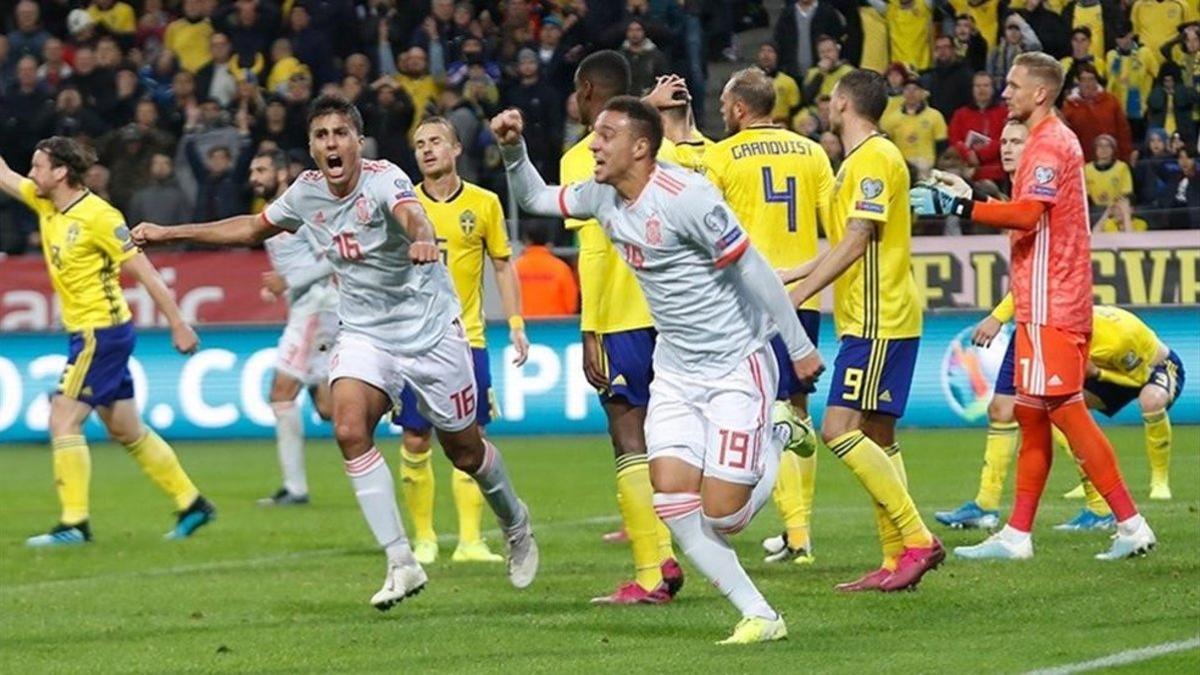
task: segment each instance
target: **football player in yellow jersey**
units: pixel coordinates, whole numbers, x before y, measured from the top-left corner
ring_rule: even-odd
[[[1182,391],[1186,379],[1183,364],[1176,352],[1161,342],[1153,330],[1129,311],[1111,306],[1095,306],[1093,310],[1093,331],[1083,395],[1089,407],[1111,417],[1136,398],[1142,413],[1147,456],[1151,466],[1150,499],[1170,500],[1169,471],[1172,435],[1168,411]],[[1013,451],[1010,443],[1005,454],[999,455],[989,446],[986,464],[996,468],[981,477],[981,495],[986,489],[996,497],[986,505],[992,518],[982,522],[975,519],[956,517],[971,510],[972,501],[953,512],[938,513],[938,520],[953,527],[966,529],[994,525],[998,518],[998,502]],[[1067,531],[1113,529],[1116,523],[1111,510],[1089,481],[1082,477],[1082,484],[1065,497],[1086,499],[1086,506],[1072,519],[1054,528]],[[1013,316],[1013,300],[1009,293],[977,327],[973,339],[977,344],[988,345]],[[1011,409],[1013,357],[1011,346],[997,376],[996,394],[1010,397],[998,403]],[[1070,453],[1065,437],[1054,428],[1055,444]]]
[[[478,398],[476,417],[481,433],[493,416],[495,405],[486,343],[483,298],[485,256],[491,260],[503,308],[508,320],[515,365],[522,365],[528,357],[529,344],[520,312],[520,289],[511,260],[511,250],[498,195],[461,179],[455,164],[463,149],[454,127],[443,117],[428,117],[419,123],[414,138],[416,161],[424,180],[416,186],[417,197],[432,223],[444,263],[448,268],[462,307],[462,322],[472,351]],[[432,424],[418,412],[415,393],[407,386],[401,395],[401,405],[392,422],[404,428],[401,471],[402,491],[414,526],[413,551],[418,562],[429,565],[438,557],[438,540],[433,525],[435,482],[430,451]],[[454,468],[451,485],[459,523],[458,544],[451,558],[455,562],[504,562],[503,556],[491,552],[482,537],[481,526],[484,501],[476,482],[467,474]]]
[[[837,587],[842,591],[895,590],[915,587],[926,572],[937,567],[946,557],[940,541],[927,530],[908,492],[904,467],[895,437],[895,422],[903,415],[915,365],[921,330],[921,307],[911,269],[911,215],[908,193],[909,171],[900,150],[880,133],[878,123],[887,105],[886,81],[878,72],[860,69],[841,78],[831,99],[831,127],[848,151],[836,177],[826,230],[832,248],[783,276],[785,282],[801,280],[790,292],[795,305],[801,306],[833,282],[835,326],[840,344],[821,432],[827,445],[853,471],[872,497],[884,556],[883,565],[858,580]]]
[[[670,533],[654,512],[644,429],[656,333],[643,295],[629,267],[623,262],[597,221],[566,220],[567,228],[578,230],[579,244],[578,270],[581,290],[581,326],[585,378],[600,394],[616,458],[617,500],[636,569],[635,580],[620,584],[612,594],[592,600],[602,604],[661,604],[669,602],[683,584],[683,573],[674,556]],[[589,128],[604,105],[614,97],[630,93],[630,65],[618,51],[601,50],[584,58],[575,74],[575,93],[582,123]],[[590,133],[563,154],[559,167],[562,185],[592,179],[596,162],[588,147],[594,135]],[[673,147],[664,142],[664,151],[673,152]]]
[[[771,79],[758,67],[736,71],[724,87],[720,100],[727,138],[711,146],[704,156],[707,177],[721,192],[750,237],[752,243],[775,269],[790,269],[816,257],[820,213],[832,194],[834,177],[828,156],[818,143],[772,123],[775,93]],[[764,541],[768,562],[794,561],[799,564],[811,564],[810,520],[815,479],[816,441],[808,408],[808,396],[816,387],[798,380],[788,368],[782,368],[774,413],[777,422],[793,425],[792,442],[783,456],[773,496],[786,528],[782,535]],[[817,344],[820,323],[819,298],[814,296],[796,311],[809,338]],[[783,343],[777,336],[772,344],[777,360],[785,364],[789,359]]]
[[[68,360],[51,402],[49,424],[53,453],[53,472],[62,509],[59,523],[47,533],[29,538],[25,544],[37,547],[87,543],[92,537],[89,521],[90,452],[81,427],[94,409],[113,440],[123,445],[131,456],[175,504],[179,518],[167,538],[185,538],[215,518],[215,508],[198,491],[180,465],[172,448],[140,420],[128,363],[136,340],[131,313],[119,287],[121,271],[143,284],[159,309],[170,322],[172,343],[183,354],[193,353],[199,341],[149,259],[134,245],[122,214],[83,186],[82,178],[96,158],[93,152],[72,139],[55,136],[37,143],[28,178],[22,178],[0,158],[0,189],[38,214],[42,247],[52,284],[62,304],[62,322],[70,334]]]

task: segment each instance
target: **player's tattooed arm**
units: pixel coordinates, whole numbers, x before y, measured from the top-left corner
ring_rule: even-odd
[[[830,284],[857,260],[863,256],[877,226],[876,222],[860,218],[850,218],[847,224],[845,235],[839,243],[818,259],[814,269],[789,293],[793,304],[798,307]]]
[[[163,226],[145,221],[134,227],[131,233],[134,243],[140,246],[168,243],[182,243],[186,242],[222,246],[254,246],[283,231],[269,223],[263,214],[254,215],[246,214],[212,222],[170,226]]]
[[[433,226],[420,203],[412,201],[405,201],[396,204],[393,210],[393,215],[398,223],[404,228],[410,238],[409,255],[411,261],[416,264],[424,264],[438,262],[440,255],[438,250]]]

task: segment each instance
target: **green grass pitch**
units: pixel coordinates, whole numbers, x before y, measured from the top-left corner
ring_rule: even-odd
[[[0,670],[7,672],[443,671],[466,672],[798,672],[1014,672],[1093,659],[1120,651],[1192,638],[1200,634],[1200,427],[1177,427],[1172,472],[1175,501],[1151,503],[1146,498],[1148,470],[1139,428],[1110,428],[1130,484],[1159,538],[1159,548],[1147,559],[1105,564],[1091,559],[1109,543],[1105,534],[1064,534],[1049,529],[1081,507],[1058,496],[1072,485],[1073,467],[1059,455],[1039,517],[1035,560],[1021,563],[970,563],[951,559],[914,593],[841,597],[831,588],[878,563],[873,520],[865,495],[846,468],[822,450],[814,515],[816,566],[806,568],[763,564],[758,541],[780,527],[771,505],[734,541],[752,577],[789,622],[789,641],[739,648],[716,647],[739,617],[691,567],[684,592],[670,607],[589,607],[588,598],[608,591],[631,571],[627,550],[599,540],[617,521],[608,439],[584,437],[498,439],[519,490],[532,509],[542,554],[541,574],[523,593],[509,587],[502,566],[450,564],[455,523],[445,458],[438,457],[437,523],[444,545],[424,593],[383,614],[367,605],[385,570],[347,485],[331,441],[311,442],[308,461],[314,501],[310,507],[275,510],[256,507],[253,501],[278,487],[272,442],[180,443],[178,449],[194,480],[220,508],[219,520],[189,541],[169,543],[160,539],[173,521],[169,504],[115,445],[95,445],[92,495],[95,544],[70,550],[27,551],[21,540],[51,525],[57,513],[46,446],[0,446]],[[934,509],[953,507],[975,494],[984,431],[906,431],[901,433],[914,497],[930,524]],[[1200,650],[1193,649],[1126,667],[1127,672],[1200,672]],[[980,533],[938,530],[948,547],[980,540]],[[387,457],[394,471],[399,466],[397,442],[389,439]]]

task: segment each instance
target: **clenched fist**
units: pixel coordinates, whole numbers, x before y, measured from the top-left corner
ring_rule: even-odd
[[[505,145],[513,145],[519,142],[523,133],[523,118],[519,110],[510,108],[498,113],[490,122],[491,131],[499,143]]]

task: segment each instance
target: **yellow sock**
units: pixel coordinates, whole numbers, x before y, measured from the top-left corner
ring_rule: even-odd
[[[89,490],[91,470],[90,453],[85,438],[81,435],[68,435],[52,439],[53,474],[61,506],[61,523],[68,525],[75,525],[87,520],[89,516]]]
[[[414,527],[414,538],[418,540],[436,541],[437,537],[433,525],[433,515],[435,492],[435,480],[430,451],[414,455],[402,447],[401,452],[401,469],[400,473],[404,500]]]
[[[875,503],[875,511],[877,528],[883,553],[882,567],[891,570],[896,568],[904,547],[903,537],[886,512],[879,504]],[[903,485],[907,488],[907,475],[899,444],[894,443],[884,450],[896,471]]]
[[[1081,467],[1080,474],[1080,478],[1085,497],[1086,508],[1099,515],[1104,516],[1111,515],[1112,511],[1108,504],[1096,489],[1090,480],[1083,473]]]
[[[648,461],[646,454],[629,454],[616,457],[616,479],[618,494],[618,502],[636,569],[635,581],[645,590],[652,590],[662,582],[661,565],[657,527],[658,518],[653,508],[653,493],[650,481]]]
[[[786,529],[787,540],[793,548],[808,547],[809,541],[808,519],[804,507],[801,491],[802,476],[799,456],[792,452],[783,452],[781,458],[776,481],[772,493],[773,500]]]
[[[923,548],[932,545],[932,535],[925,526],[897,469],[897,464],[876,443],[859,431],[852,431],[833,440],[829,445],[830,449],[852,470],[874,500],[886,511],[892,524],[899,530],[905,547]]]
[[[810,552],[811,552],[811,517],[815,491],[816,469],[817,455],[815,453],[808,457],[797,457],[799,466],[800,486],[799,494],[800,502],[800,508],[799,519],[806,534]],[[813,421],[811,416],[807,416],[802,420],[809,428],[813,428]]]
[[[1015,421],[1006,423],[989,423],[985,448],[984,465],[981,472],[979,489],[975,502],[981,509],[992,511],[998,510],[1001,496],[1006,479],[1006,475],[1017,446],[1019,430],[1019,426]]]
[[[484,498],[475,480],[467,473],[454,469],[452,473],[451,485],[453,498],[458,516],[459,538],[459,545],[475,543],[482,541],[481,527],[484,503]]]
[[[200,494],[180,464],[174,450],[152,429],[145,427],[143,436],[132,444],[125,446],[129,456],[135,460],[150,479],[173,500],[178,511],[182,511],[192,504]]]
[[[1165,485],[1169,483],[1169,465],[1172,446],[1172,428],[1166,409],[1158,412],[1143,415],[1145,441],[1147,453],[1151,469],[1151,484],[1161,484]]]

